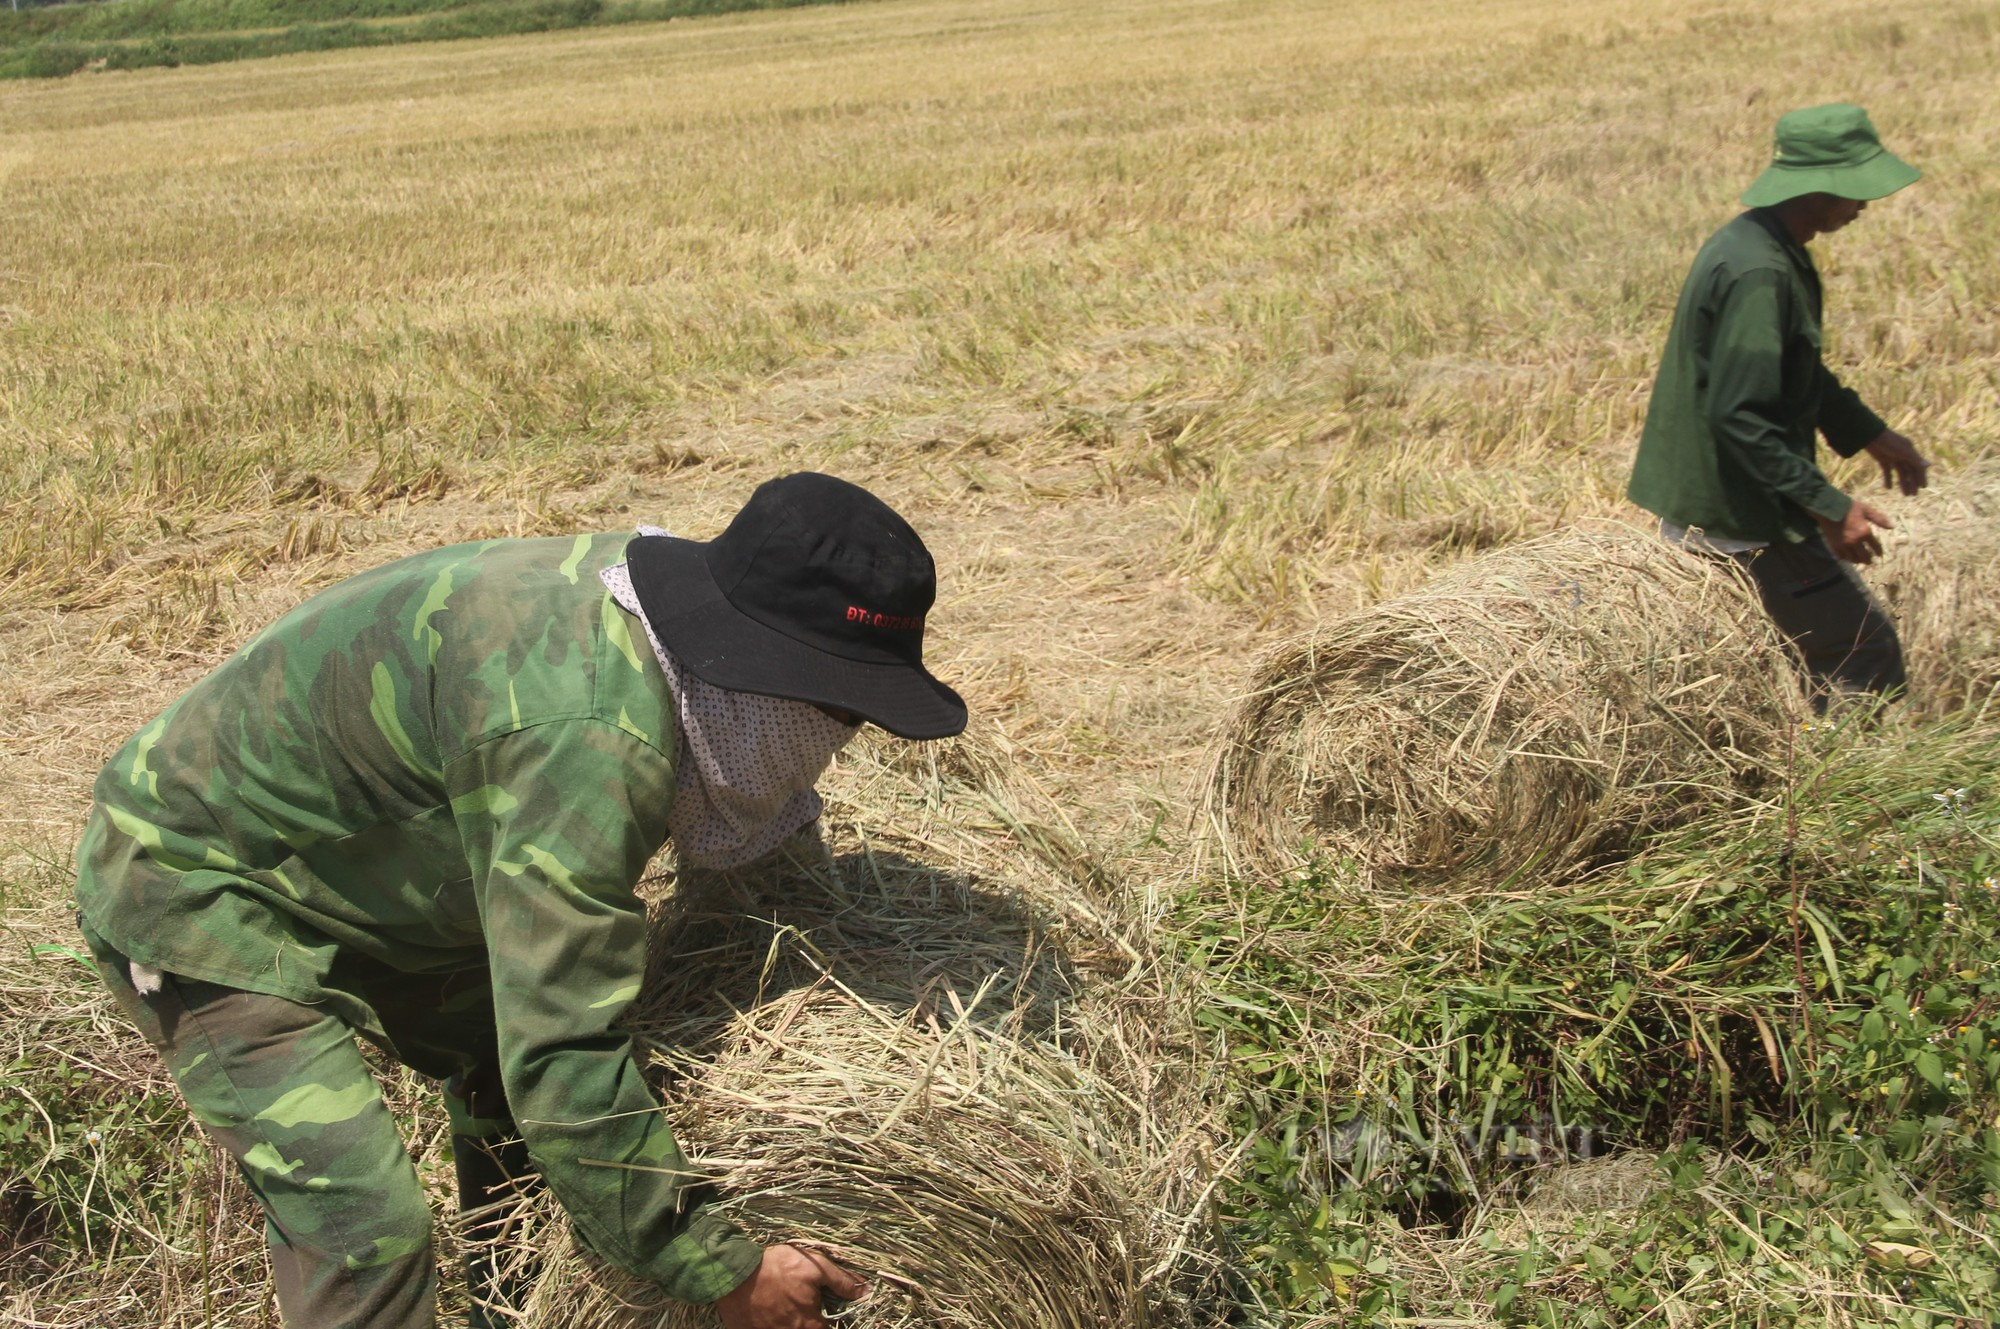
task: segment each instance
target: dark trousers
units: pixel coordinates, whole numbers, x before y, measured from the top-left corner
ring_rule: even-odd
[[[1747,571],[1769,615],[1795,648],[1810,680],[1815,708],[1823,710],[1830,693],[1900,693],[1907,685],[1901,647],[1893,624],[1852,568],[1834,556],[1822,538],[1815,536],[1797,545],[1781,540],[1766,548],[1729,556]]]

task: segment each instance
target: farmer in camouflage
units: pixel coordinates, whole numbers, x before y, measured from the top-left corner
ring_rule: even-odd
[[[796,474],[762,485],[721,536],[705,544],[648,532],[459,545],[395,562],[332,587],[269,627],[130,740],[103,771],[79,856],[80,921],[106,982],[168,1064],[188,1103],[263,1202],[280,1310],[291,1329],[431,1326],[437,1319],[431,1217],[414,1167],[354,1038],[360,1035],[446,1087],[462,1212],[476,1217],[532,1172],[547,1184],[596,1253],[689,1303],[713,1303],[727,1329],[798,1329],[822,1325],[822,1298],[860,1296],[861,1282],[815,1250],[755,1244],[706,1203],[616,1022],[641,989],[647,928],[634,883],[669,837],[683,860],[725,867],[758,857],[819,816],[814,781],[864,720],[912,740],[959,733],[966,708],[920,661],[924,620],[936,593],[932,560],[910,525],[864,490],[824,475]],[[483,1258],[469,1268],[475,1325],[505,1321],[476,1303],[506,1295]]]
[[[1792,111],[1777,122],[1773,161],[1741,199],[1752,208],[1711,236],[1697,256],[1682,290],[1652,396],[1627,494],[1660,519],[1664,538],[1732,560],[1745,569],[1777,626],[1794,642],[1820,702],[1829,691],[1889,693],[1904,687],[1905,671],[1895,629],[1849,565],[1869,563],[1882,550],[1875,530],[1892,526],[1881,511],[1832,487],[1816,462],[1816,432],[1843,458],[1865,450],[1881,470],[1884,482],[1912,495],[1925,485],[1929,465],[1908,438],[1892,430],[1821,362],[1823,289],[1805,243],[1853,222],[1868,204],[1918,180],[1919,171],[1887,152],[1862,108],[1837,104]]]

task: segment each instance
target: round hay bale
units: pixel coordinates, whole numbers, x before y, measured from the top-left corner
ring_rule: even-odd
[[[972,1329],[1140,1329],[1156,1324],[1144,1285],[1153,1219],[1122,1184],[1118,1159],[1132,1139],[1116,1118],[1119,1095],[1055,1047],[978,1026],[976,1012],[948,1025],[860,1000],[830,984],[742,1015],[718,1058],[679,1084],[670,1104],[689,1155],[715,1178],[722,1208],[760,1241],[803,1239],[871,1279],[874,1289],[842,1322],[877,1329],[916,1325]],[[552,1326],[658,1325],[689,1329],[714,1323],[709,1312],[666,1301],[652,1288],[570,1257],[546,1272],[528,1311],[531,1323]]]
[[[627,1013],[682,1147],[711,1182],[717,1203],[757,1240],[818,1246],[875,1285],[839,1322],[869,1329],[1162,1329],[1194,1322],[1184,1269],[1212,1257],[1189,1244],[1207,1157],[1215,1142],[1194,1089],[1155,1084],[1172,1070],[1160,1013],[1135,992],[1107,990],[1070,956],[1099,945],[1072,920],[963,866],[927,858],[920,843],[830,828],[828,840],[800,839],[769,861],[730,873],[682,873],[657,905],[660,945],[640,998]],[[555,1200],[540,1192],[524,1200],[500,1252],[535,1275],[523,1322],[546,1329],[689,1329],[715,1321],[579,1251]]]
[[[1497,883],[1532,866],[1554,874],[1596,863],[1692,807],[1758,788],[1774,771],[1805,702],[1785,647],[1744,580],[1723,562],[1680,551],[1629,525],[1596,523],[1459,563],[1417,591],[1307,634],[1271,652],[1259,666],[1210,764],[1209,811],[1238,867],[1275,874],[1323,852],[1371,869],[1416,874],[1484,873]]]
[[[1902,641],[1909,680],[1908,706],[1917,716],[1930,718],[1992,706],[2000,693],[2000,519],[2000,463],[1986,462],[1948,479],[1899,516],[1899,528],[1870,580],[1895,620]]]

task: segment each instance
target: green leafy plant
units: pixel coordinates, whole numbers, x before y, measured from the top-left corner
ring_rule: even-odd
[[[1546,1167],[1616,1150],[1670,1150],[1649,1231],[1700,1230],[1704,1246],[1671,1259],[1630,1234],[1591,1245],[1576,1271],[1609,1316],[1641,1312],[1704,1272],[1689,1260],[1852,1261],[1853,1253],[1936,1233],[2000,1203],[2000,895],[1993,878],[2000,739],[1975,727],[1816,727],[1800,735],[1792,785],[1770,804],[1720,809],[1645,845],[1626,863],[1569,886],[1463,881],[1397,893],[1331,861],[1289,879],[1190,895],[1181,906],[1182,953],[1208,968],[1217,990],[1202,1019],[1229,1046],[1240,1089],[1239,1127],[1256,1137],[1234,1205],[1241,1238],[1284,1306],[1337,1307],[1361,1317],[1414,1295],[1382,1250],[1407,1228],[1443,1231],[1526,1198]],[[1893,1272],[1939,1310],[1966,1314],[1984,1295],[1989,1240],[1941,1274],[1937,1252]],[[1534,1250],[1500,1243],[1519,1267],[1486,1288],[1492,1314],[1534,1315],[1553,1273]],[[1729,1176],[1806,1176],[1788,1214],[1758,1181],[1729,1201],[1701,1171],[1713,1165]],[[1716,1204],[1741,1214],[1715,1230]]]

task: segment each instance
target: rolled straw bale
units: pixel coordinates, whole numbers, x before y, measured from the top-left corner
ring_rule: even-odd
[[[1895,620],[1902,641],[1909,678],[1908,706],[1919,716],[1934,717],[1991,706],[2000,694],[2000,463],[1988,461],[1955,476],[1945,476],[1917,502],[1897,512],[1898,530],[1886,542],[1885,555],[1868,577]]]
[[[1110,1094],[1078,1065],[1043,1044],[980,1028],[969,1018],[948,1023],[863,1001],[829,987],[747,1013],[734,1023],[716,1061],[676,1095],[689,1120],[682,1132],[700,1165],[717,1177],[732,1217],[763,1240],[805,1239],[872,1279],[877,1289],[850,1322],[871,1325],[1142,1327],[1154,1323],[1141,1282],[1150,1219],[1116,1183],[1118,1130],[1097,1113]],[[577,1304],[577,1268],[543,1280],[561,1314],[534,1317],[550,1325],[708,1324],[707,1316],[601,1274],[584,1284],[599,1292],[597,1307]],[[606,1314],[615,1299],[634,1317]]]
[[[1209,812],[1239,868],[1282,872],[1315,848],[1372,869],[1423,874],[1483,873],[1497,881],[1530,866],[1554,873],[1591,864],[1695,806],[1756,788],[1772,773],[1804,700],[1782,643],[1744,580],[1722,563],[1667,546],[1650,532],[1615,523],[1595,523],[1459,563],[1418,590],[1290,641],[1261,661],[1209,768]]]
[[[970,1329],[1115,1329],[1192,1324],[1194,1313],[1176,1288],[1199,1199],[1190,1159],[1208,1148],[1197,1110],[1152,1086],[1160,1072],[1144,1031],[1159,1015],[1102,992],[1069,954],[1102,949],[1016,891],[916,856],[907,842],[835,831],[836,845],[797,843],[773,862],[727,874],[684,874],[661,904],[659,957],[627,1022],[647,1050],[677,1136],[732,1218],[761,1241],[807,1241],[871,1280],[877,1291],[840,1321],[870,1329],[918,1325]],[[528,1200],[504,1254],[540,1267],[525,1322],[554,1329],[707,1325],[713,1316],[665,1300],[657,1288],[612,1271],[573,1246],[561,1210],[545,1194]]]

